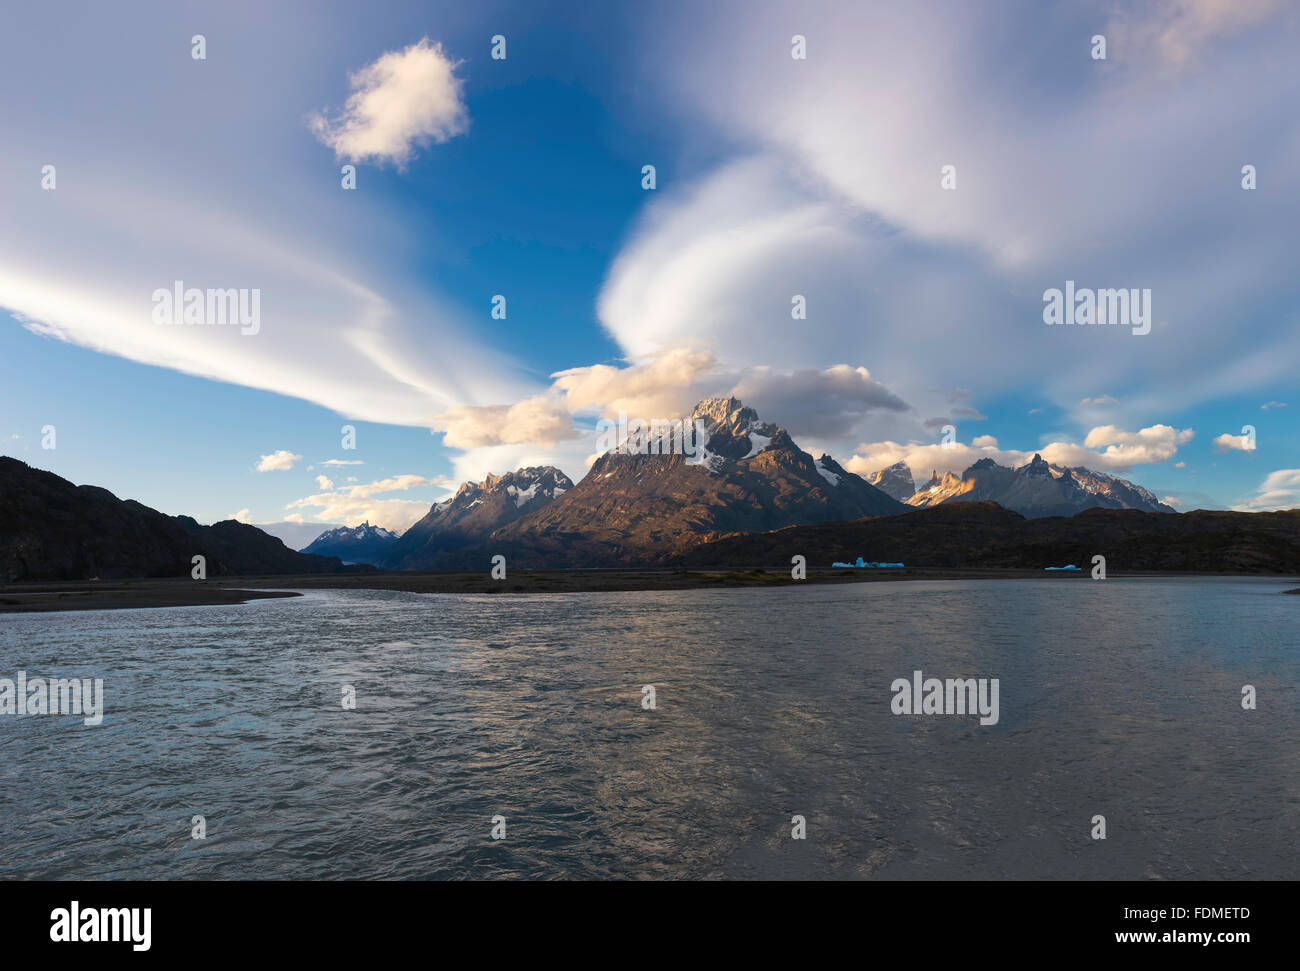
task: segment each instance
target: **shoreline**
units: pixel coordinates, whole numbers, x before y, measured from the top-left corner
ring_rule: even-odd
[[[179,578],[100,581],[55,581],[0,585],[0,614],[243,604],[254,600],[302,596],[296,589],[382,590],[428,594],[587,593],[786,586],[918,580],[978,580],[1041,579],[1063,582],[1091,579],[1088,572],[1052,572],[1036,570],[950,569],[933,568],[809,570],[805,580],[794,581],[788,571],[756,569],[745,570],[613,569],[523,571],[494,581],[486,571],[446,571],[232,577],[202,581]],[[1111,573],[1112,578],[1221,576],[1196,573]],[[1296,582],[1294,577],[1266,574],[1222,574],[1226,577],[1274,578],[1280,583]],[[1300,594],[1300,587],[1283,592]]]

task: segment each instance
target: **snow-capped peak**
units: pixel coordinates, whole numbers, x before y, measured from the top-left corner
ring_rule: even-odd
[[[325,539],[334,540],[363,540],[375,538],[384,539],[397,539],[397,534],[379,526],[370,525],[367,519],[363,524],[353,527],[341,526],[325,531],[317,540]]]

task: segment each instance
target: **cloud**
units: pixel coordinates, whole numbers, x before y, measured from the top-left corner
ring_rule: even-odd
[[[1001,465],[1015,468],[1028,463],[1036,453],[1051,464],[1063,467],[1083,466],[1095,471],[1123,474],[1134,466],[1164,462],[1177,451],[1177,447],[1193,438],[1193,430],[1178,430],[1166,425],[1155,425],[1131,434],[1109,425],[1095,428],[1088,434],[1083,445],[1067,442],[1054,442],[1030,450],[1000,449],[992,436],[979,436],[969,445],[957,442],[951,444],[885,441],[861,445],[845,465],[848,470],[865,476],[902,460],[918,474],[930,470],[959,474],[979,459],[989,458]]]
[[[1225,433],[1214,438],[1212,443],[1216,452],[1222,453],[1236,450],[1241,451],[1249,451],[1250,439],[1245,435],[1234,435]]]
[[[334,484],[331,479],[324,475],[318,475],[315,480],[318,488],[322,490],[334,490]]]
[[[355,270],[309,248],[322,236],[364,235],[359,228],[322,232],[303,214],[294,242],[260,235],[255,214],[240,222],[229,213],[196,209],[190,200],[173,200],[144,190],[151,181],[114,182],[108,174],[103,198],[82,198],[86,209],[77,220],[61,209],[38,219],[43,231],[71,241],[61,259],[48,252],[49,241],[30,240],[28,247],[0,235],[0,304],[35,334],[198,376],[276,392],[319,404],[359,420],[422,426],[452,405],[521,394],[529,389],[516,363],[469,340],[456,315],[422,295],[397,292],[385,297],[352,276]],[[261,290],[261,325],[257,335],[241,335],[238,328],[167,326],[151,321],[151,292],[178,279],[189,285],[250,286]],[[191,226],[204,226],[202,235],[188,232]]]
[[[624,368],[603,364],[568,369],[552,374],[553,388],[562,394],[566,406],[572,413],[587,411],[611,416],[621,412],[642,418],[671,417],[689,410],[699,399],[709,394],[709,386],[716,393],[735,379],[719,375],[717,359],[712,353],[701,348],[684,344],[675,347],[655,349]]]
[[[251,523],[251,512],[249,508],[244,508],[236,512],[231,514],[226,518],[242,523]]]
[[[867,368],[838,364],[825,369],[806,368],[786,373],[778,372],[769,367],[756,367],[743,374],[730,393],[756,408],[768,420],[781,424],[795,437],[806,435],[822,441],[843,437],[858,429],[867,415],[876,411],[903,412],[909,411],[909,405],[873,377]]]
[[[364,461],[358,460],[345,460],[331,459],[320,463],[325,466],[348,466],[365,464]]]
[[[1156,424],[1131,433],[1110,425],[1096,427],[1089,431],[1084,441],[1084,450],[1094,450],[1106,446],[1101,452],[1090,453],[1098,464],[1095,469],[1127,469],[1133,465],[1158,463],[1166,461],[1175,454],[1179,446],[1191,440],[1195,434],[1192,429],[1179,430],[1164,424]],[[1058,454],[1075,447],[1060,445]],[[1062,464],[1088,464],[1084,461],[1067,462],[1063,460]],[[1080,450],[1079,455],[1090,455],[1089,451]],[[1044,458],[1054,461],[1044,452]]]
[[[700,151],[720,161],[659,184],[610,269],[598,300],[598,318],[626,353],[635,357],[693,339],[732,369],[776,363],[787,369],[861,362],[902,398],[920,407],[921,389],[962,384],[985,399],[1013,392],[1046,397],[1069,414],[1104,385],[1135,426],[1205,401],[1287,380],[1286,364],[1300,356],[1300,334],[1273,308],[1294,304],[1294,274],[1281,255],[1294,241],[1296,209],[1282,187],[1242,220],[1254,196],[1239,189],[1240,145],[1252,145],[1251,161],[1287,187],[1300,177],[1300,144],[1287,136],[1300,84],[1291,54],[1297,41],[1294,16],[1246,33],[1279,5],[1253,3],[1239,16],[1225,3],[1158,3],[1147,42],[1168,50],[1214,48],[1172,80],[1163,77],[1159,52],[1128,48],[1123,69],[1088,58],[1088,38],[1105,23],[1079,10],[1016,0],[1007,4],[809,5],[800,11],[798,30],[813,41],[807,61],[792,61],[788,48],[772,39],[791,35],[787,5],[753,0],[709,5],[689,34],[666,30],[645,49],[646,65],[676,97],[673,106],[696,117]],[[1043,326],[1041,293],[1071,278],[1093,287],[1152,287],[1155,319],[1151,335],[1138,339],[1110,328],[1064,329]],[[1221,321],[1250,319],[1251,342],[1240,342]],[[958,169],[955,191],[940,188],[940,166]],[[807,321],[791,320],[791,298],[806,297]]]
[[[468,130],[470,120],[463,99],[463,83],[454,73],[459,64],[444,54],[441,44],[433,44],[427,37],[402,50],[385,53],[373,63],[349,76],[352,91],[342,112],[332,119],[321,112],[311,116],[310,125],[319,140],[334,150],[338,158],[353,161],[389,162],[403,169],[418,149],[432,142],[441,143]]]
[[[216,82],[210,72],[172,72],[164,85],[146,70],[125,70],[95,36],[130,21],[129,32],[148,48],[164,43],[172,30],[166,19],[88,11],[83,33],[68,37],[66,63],[77,67],[29,94],[29,110],[0,126],[0,304],[32,333],[136,362],[312,402],[353,420],[422,427],[452,405],[516,400],[538,391],[538,381],[509,353],[495,349],[463,309],[395,254],[421,251],[420,229],[387,193],[370,194],[366,206],[341,205],[338,178],[305,179],[301,106],[313,104],[315,80],[339,71],[335,44],[285,44],[277,33],[260,29],[232,7],[224,32],[242,37],[229,75]],[[260,328],[254,336],[228,326],[164,325],[152,321],[152,293],[177,281],[191,287],[260,290]],[[257,146],[259,178],[219,157],[202,139],[156,139],[157,119],[181,114],[200,102],[209,131],[239,132],[244,143]],[[40,144],[57,153],[61,177],[55,192],[31,191],[24,146]],[[40,51],[12,49],[4,68],[15,78],[40,69]],[[90,77],[98,80],[99,101],[81,98]],[[95,179],[68,179],[66,168],[95,172]],[[255,69],[270,62],[279,65],[271,76]]]
[[[508,405],[456,406],[434,419],[432,427],[434,432],[444,433],[444,444],[450,447],[466,449],[506,444],[538,444],[552,447],[559,441],[576,438],[579,434],[562,402],[539,396]]]
[[[1080,400],[1079,404],[1082,406],[1092,406],[1092,407],[1117,404],[1117,399],[1109,395],[1103,395],[1096,397],[1086,397]]]
[[[1269,474],[1258,489],[1257,494],[1231,507],[1237,511],[1251,512],[1280,510],[1300,507],[1300,469],[1280,469]]]
[[[317,522],[336,523],[351,526],[367,521],[395,531],[403,531],[426,514],[431,506],[430,501],[379,498],[387,493],[431,486],[449,490],[455,486],[454,481],[442,476],[428,478],[414,474],[405,474],[305,497],[286,504],[285,509],[313,509],[313,517]]]
[[[1174,69],[1185,67],[1213,43],[1259,25],[1283,7],[1283,0],[1155,0],[1132,11],[1120,10],[1115,13],[1106,28],[1108,36],[1113,35],[1114,53],[1108,49],[1108,58],[1114,56],[1140,62],[1154,52],[1165,68]]]
[[[1261,410],[1266,411],[1274,409],[1287,407],[1286,402],[1270,401],[1261,406]]]
[[[286,450],[282,449],[266,455],[262,455],[256,467],[258,472],[279,471],[286,471],[292,469],[294,463],[302,459],[302,455],[296,454]]]

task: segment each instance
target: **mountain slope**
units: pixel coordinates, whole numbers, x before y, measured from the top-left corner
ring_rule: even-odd
[[[464,483],[453,497],[432,506],[428,514],[410,528],[373,562],[385,569],[401,570],[438,568],[447,553],[485,539],[493,530],[544,508],[574,487],[572,482],[560,469],[547,466],[524,468],[501,476],[489,475],[483,483]]]
[[[485,542],[448,558],[447,565],[477,569],[499,552],[523,568],[636,565],[653,564],[728,532],[766,530],[796,523],[810,523],[899,514],[907,508],[824,455],[817,459],[799,449],[782,427],[761,421],[755,411],[734,398],[701,400],[688,420],[700,420],[703,432],[695,454],[643,454],[612,450],[600,456],[580,483],[546,508],[493,532]]]
[[[1052,465],[1053,474],[1069,473],[1079,487],[1101,499],[1108,499],[1118,503],[1119,507],[1154,512],[1176,513],[1176,509],[1158,500],[1156,495],[1144,488],[1126,480],[1104,473],[1094,472],[1082,466],[1067,468]]]
[[[7,457],[0,457],[0,579],[7,581],[34,580],[190,576],[194,554],[206,556],[207,576],[344,572],[340,560],[296,553],[255,527],[229,520],[205,527],[188,517],[170,517],[132,500],[120,500],[108,490],[92,486],[78,486],[58,476]]]
[[[341,526],[326,531],[302,549],[302,553],[339,557],[344,564],[365,563],[374,563],[398,540],[398,535],[382,527],[372,526],[368,521],[359,526],[353,527]]]

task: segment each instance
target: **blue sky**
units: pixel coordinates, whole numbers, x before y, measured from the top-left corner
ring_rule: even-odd
[[[737,393],[811,449],[862,473],[905,459],[920,478],[988,456],[1017,465],[1033,454],[1120,474],[1185,508],[1284,508],[1300,504],[1296,231],[1300,194],[1298,14],[1270,0],[1164,0],[1149,3],[863,4],[226,4],[45,4],[6,11],[0,53],[9,98],[0,111],[0,449],[34,465],[200,521],[378,522],[401,529],[462,480],[547,461],[582,476],[599,416],[671,417],[707,394]],[[1151,289],[1152,329],[1045,326],[1042,293],[1069,280],[1081,287]],[[258,331],[155,323],[152,293],[180,278],[187,286],[260,290]],[[939,446],[942,425],[956,426],[958,448]],[[356,165],[356,190],[340,187],[342,165]],[[1241,188],[1244,164],[1257,167],[1257,189]],[[356,427],[356,449],[341,448],[342,425]],[[493,295],[506,296],[506,319],[491,318]],[[807,319],[790,317],[795,294],[807,300]],[[506,37],[506,59],[489,57],[496,34]],[[791,57],[793,35],[806,37],[807,58]],[[1095,34],[1107,37],[1107,58],[1091,57]],[[955,166],[956,188],[941,187],[941,166]],[[644,164],[656,166],[656,188],[642,189]],[[192,58],[192,35],[204,35],[206,58]],[[1255,449],[1241,448],[1244,425],[1256,428]]]

